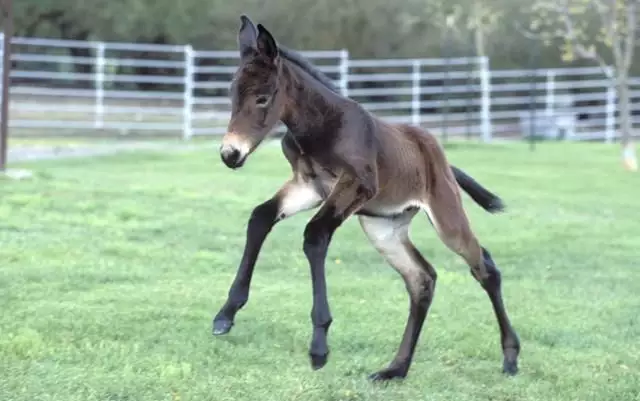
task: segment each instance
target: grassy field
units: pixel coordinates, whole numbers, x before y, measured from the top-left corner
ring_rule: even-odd
[[[447,148],[450,159],[505,199],[509,213],[490,216],[464,196],[473,227],[502,270],[505,302],[523,343],[518,377],[502,376],[498,329],[488,299],[460,259],[441,244],[425,218],[417,218],[411,230],[415,242],[440,273],[435,299],[407,380],[380,385],[367,382],[366,375],[387,365],[398,347],[409,305],[402,280],[368,244],[355,219],[347,221],[334,237],[327,262],[329,294],[334,320],[329,337],[331,352],[327,367],[312,372],[306,355],[310,336],[311,287],[307,263],[302,252],[302,231],[311,211],[278,224],[266,242],[257,265],[251,297],[228,337],[211,337],[211,319],[224,300],[241,255],[246,221],[253,206],[270,196],[290,174],[277,146],[265,145],[240,172],[225,169],[212,145],[187,154],[131,153],[108,157],[23,164],[36,173],[31,181],[0,181],[0,400],[123,401],[145,400],[218,401],[360,400],[543,401],[564,400],[631,401],[640,399],[640,177],[621,170],[616,146],[585,144],[541,144],[531,153],[525,144],[496,144],[489,147],[463,145]]]

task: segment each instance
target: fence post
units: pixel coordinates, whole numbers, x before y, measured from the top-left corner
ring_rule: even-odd
[[[0,32],[0,57],[4,57],[4,32]],[[3,87],[2,80],[0,80],[0,99],[2,99],[2,91]],[[0,74],[4,72],[3,65],[0,61]]]
[[[95,128],[99,129],[103,128],[104,122],[104,92],[105,70],[105,42],[98,42],[95,46],[96,55],[95,56],[95,71],[94,75],[95,89],[95,102],[94,125]]]
[[[421,121],[421,60],[414,60],[412,64],[412,125],[419,126]]]
[[[347,49],[342,49],[340,52],[340,63],[339,67],[340,77],[340,84],[341,92],[343,96],[347,97],[349,92],[349,53]]]
[[[484,56],[480,58],[479,67],[479,71],[481,91],[481,133],[483,142],[490,142],[492,139],[491,112],[491,81],[488,57]]]
[[[613,69],[610,67],[608,67],[605,75],[608,83],[606,97],[606,109],[605,132],[605,142],[609,144],[612,143],[614,138],[616,125],[615,113],[616,107],[616,93],[614,75]]]
[[[8,131],[8,124],[4,124],[5,121],[0,121],[4,129],[0,129],[0,173],[5,171],[8,157],[8,137],[7,139]],[[0,62],[0,71],[2,79],[0,79],[0,98],[2,102],[2,110],[8,110],[8,107],[5,109],[5,102],[8,100],[4,98],[8,91],[5,92],[3,83],[4,79],[4,62]],[[4,31],[0,33],[0,60],[4,61],[5,51],[4,45],[5,35]],[[8,115],[4,113],[0,113],[3,114],[0,118],[2,120]]]
[[[555,108],[555,71],[551,70],[547,70],[546,91],[546,115],[547,119],[551,119],[553,117]]]
[[[184,45],[184,87],[183,110],[183,139],[189,139],[193,136],[192,127],[193,96],[194,66],[194,52],[191,45]]]

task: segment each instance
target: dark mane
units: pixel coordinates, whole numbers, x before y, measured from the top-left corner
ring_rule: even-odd
[[[295,51],[282,46],[283,45],[278,45],[279,52],[284,58],[293,63],[309,74],[325,86],[330,89],[334,92],[338,93],[339,89],[335,86],[332,80],[315,66],[312,64],[300,54]]]

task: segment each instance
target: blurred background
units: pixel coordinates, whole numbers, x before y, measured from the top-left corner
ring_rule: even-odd
[[[615,48],[623,47],[628,24],[635,24],[636,9],[622,1],[612,13],[607,8],[610,2],[578,0],[485,0],[476,3],[469,0],[275,0],[267,1],[177,0],[22,0],[15,3],[9,127],[14,138],[29,136],[61,136],[123,138],[190,137],[224,133],[228,116],[228,83],[237,63],[236,34],[242,12],[267,26],[282,44],[301,51],[326,72],[346,94],[389,120],[420,124],[445,140],[454,137],[483,140],[537,138],[614,141],[623,136],[626,143],[634,134],[632,128],[640,113],[639,55],[631,53],[628,69]]]

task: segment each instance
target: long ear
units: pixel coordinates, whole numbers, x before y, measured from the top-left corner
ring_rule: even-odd
[[[241,57],[244,57],[258,50],[257,44],[258,32],[255,26],[251,20],[244,14],[240,16],[241,24],[238,34],[238,44],[240,52]]]
[[[278,47],[274,38],[271,34],[262,24],[258,24],[257,29],[258,29],[257,46],[258,51],[263,54],[269,57],[270,59],[275,60],[279,54]]]

